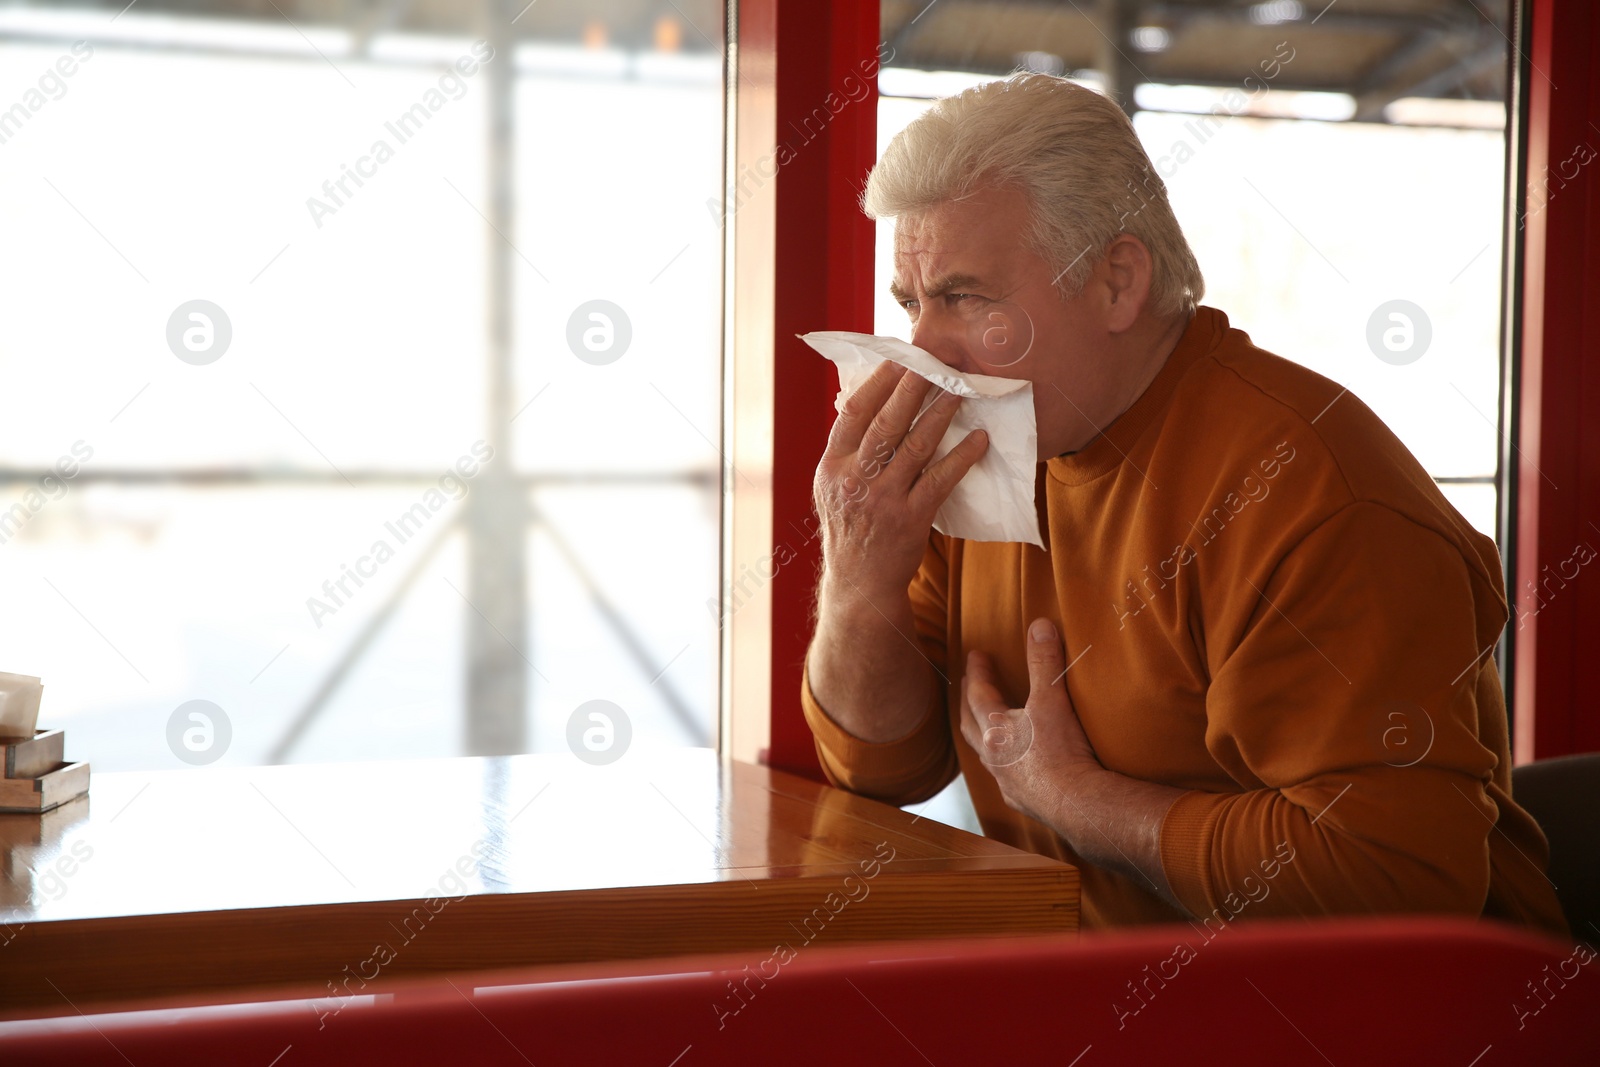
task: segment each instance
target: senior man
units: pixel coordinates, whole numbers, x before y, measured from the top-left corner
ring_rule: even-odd
[[[801,695],[825,774],[838,786],[899,805],[924,800],[963,773],[985,834],[1080,866],[1085,927],[1197,918],[1214,930],[1239,917],[1396,912],[1484,915],[1564,934],[1568,931],[1546,873],[1548,846],[1535,821],[1511,800],[1506,713],[1492,650],[1508,616],[1497,550],[1449,504],[1413,456],[1368,408],[1334,382],[1258,348],[1202,297],[1203,278],[1129,120],[1107,98],[1060,78],[1022,74],[939,102],[892,141],[862,198],[868,215],[895,218],[894,291],[913,322],[913,342],[956,370],[1030,379],[1038,424],[1037,508],[1045,545],[960,540],[931,530],[936,509],[987,448],[982,430],[930,463],[961,398],[943,393],[917,418],[932,385],[888,360],[844,403],[815,476],[824,561]]]

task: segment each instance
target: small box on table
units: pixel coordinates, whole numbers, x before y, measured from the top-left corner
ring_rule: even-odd
[[[40,776],[0,779],[0,813],[43,813],[85,794],[89,789],[90,767],[87,762],[62,763]]]
[[[89,787],[89,764],[82,762],[68,763],[64,755],[64,732],[60,730],[35,730],[44,687],[38,677],[0,672],[0,788],[0,813],[20,813],[41,814],[86,794]]]
[[[64,732],[60,730],[38,731],[30,738],[0,736],[0,773],[5,778],[33,778],[52,770],[64,762]]]

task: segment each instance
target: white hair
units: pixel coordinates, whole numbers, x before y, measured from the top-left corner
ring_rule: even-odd
[[[939,100],[895,137],[871,174],[861,200],[862,210],[875,220],[923,213],[941,204],[969,196],[984,186],[1018,186],[1029,199],[1031,222],[1026,236],[1033,250],[1059,273],[1058,286],[1065,298],[1077,295],[1110,242],[1122,231],[1140,238],[1154,260],[1148,306],[1157,315],[1193,310],[1205,291],[1201,272],[1168,201],[1165,184],[1154,169],[1125,112],[1107,97],[1064,78],[1039,73],[1021,73]]]

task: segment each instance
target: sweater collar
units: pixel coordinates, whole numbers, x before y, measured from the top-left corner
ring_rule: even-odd
[[[1226,315],[1218,309],[1200,305],[1159,372],[1136,401],[1080,450],[1050,458],[1044,462],[1054,480],[1069,485],[1080,485],[1106,474],[1127,460],[1127,454],[1147,429],[1162,420],[1179,382],[1190,367],[1202,356],[1214,349],[1229,326]]]

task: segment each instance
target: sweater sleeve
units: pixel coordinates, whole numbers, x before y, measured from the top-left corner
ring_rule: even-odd
[[[862,740],[843,729],[816,700],[810,689],[808,668],[802,672],[801,701],[803,713],[811,729],[822,769],[830,782],[837,787],[897,805],[916,803],[934,796],[954,779],[959,770],[951,730],[947,699],[946,637],[948,626],[948,538],[932,530],[918,571],[909,588],[916,632],[908,636],[937,671],[936,685],[921,723],[902,739],[879,743]]]
[[[1206,696],[1206,747],[1241,788],[1236,793],[1187,792],[1171,806],[1160,831],[1161,858],[1175,895],[1194,916],[1271,915],[1430,911],[1478,915],[1483,911],[1491,874],[1490,840],[1499,812],[1489,790],[1497,757],[1479,741],[1477,680],[1495,637],[1476,622],[1480,599],[1496,597],[1448,540],[1383,506],[1357,501],[1321,523],[1273,565],[1267,561],[1256,574],[1230,575],[1216,594],[1230,623],[1220,628],[1222,648],[1211,649],[1212,680]],[[1527,843],[1529,864],[1545,863],[1542,840]]]

